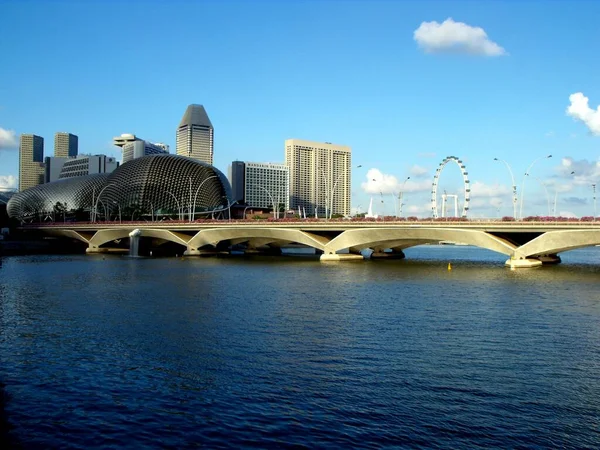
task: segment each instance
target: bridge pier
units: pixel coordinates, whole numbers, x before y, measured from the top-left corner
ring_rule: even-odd
[[[541,261],[543,265],[548,265],[557,264],[561,263],[561,257],[556,254],[547,254],[545,255],[540,255],[536,257],[537,259]]]
[[[348,254],[327,253],[323,253],[320,257],[320,261],[324,262],[331,261],[356,261],[364,259],[362,255],[353,254],[347,253]]]
[[[189,247],[184,251],[183,256],[213,256],[220,252],[215,249],[203,249],[191,248]]]
[[[89,246],[86,250],[86,254],[96,254],[117,253],[128,253],[129,249],[119,248],[100,247],[94,246]]]
[[[402,250],[395,250],[393,249],[389,252],[385,252],[384,249],[374,249],[373,253],[370,255],[370,259],[405,259],[405,255]]]
[[[524,268],[529,268],[538,267],[542,265],[542,261],[538,260],[539,259],[527,258],[517,259],[512,257],[506,261],[505,265],[510,267],[511,269]]]

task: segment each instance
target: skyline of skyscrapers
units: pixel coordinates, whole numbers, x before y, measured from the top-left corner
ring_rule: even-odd
[[[20,138],[19,153],[19,192],[38,185],[44,183],[44,166],[43,162],[44,154],[44,138],[33,134],[21,134]]]
[[[351,147],[342,145],[298,139],[286,139],[284,145],[284,164],[234,161],[230,174],[230,179],[234,201],[261,208],[272,208],[274,204],[282,205],[287,209],[300,210],[301,214],[330,217],[334,214],[349,215],[351,211]],[[55,158],[46,158],[48,168],[44,171],[43,138],[33,135],[22,135],[21,143],[19,190],[44,182],[44,174],[47,182],[62,178],[63,165],[78,155],[78,137],[72,133],[56,132],[55,137]],[[189,104],[176,130],[176,154],[211,165],[214,161],[214,129],[203,105]],[[122,164],[142,156],[160,153],[169,153],[168,145],[158,143],[154,144],[127,133],[113,138],[113,144],[122,148]],[[74,168],[73,173],[90,172],[79,168],[79,162],[71,162],[66,165]]]
[[[333,214],[350,215],[351,205],[351,148],[348,146],[297,139],[287,139],[285,143],[285,165],[289,167],[290,187],[290,208],[295,210],[299,208],[311,215],[331,216]]]
[[[187,108],[177,129],[176,136],[176,154],[182,156],[188,157],[208,164],[213,165],[214,151],[214,129],[204,107],[198,104],[191,104]]]
[[[78,155],[78,136],[67,132],[58,132],[55,134],[54,145],[54,157],[61,157],[65,158],[70,157],[74,157]]]

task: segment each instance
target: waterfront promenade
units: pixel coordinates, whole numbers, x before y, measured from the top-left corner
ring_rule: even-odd
[[[314,248],[321,254],[322,261],[363,259],[359,251],[369,247],[377,254],[384,254],[384,250],[392,249],[387,255],[400,254],[405,248],[444,241],[471,245],[491,250],[508,256],[507,264],[513,268],[533,267],[546,263],[560,263],[559,253],[577,248],[600,245],[600,222],[563,220],[549,221],[451,220],[392,221],[376,220],[275,220],[271,221],[243,220],[221,221],[208,220],[195,222],[175,221],[102,222],[98,223],[76,222],[33,224],[24,225],[22,229],[41,231],[49,235],[73,238],[86,243],[88,253],[111,252],[111,243],[126,239],[135,230],[139,230],[139,237],[153,239],[157,244],[171,242],[182,246],[182,253],[189,256],[198,255],[219,249],[226,250],[235,245],[243,244],[251,251],[260,247],[276,248],[292,244],[298,244]]]

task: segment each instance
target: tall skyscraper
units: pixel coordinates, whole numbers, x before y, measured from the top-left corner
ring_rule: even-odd
[[[44,166],[43,161],[44,145],[44,141],[43,137],[31,134],[23,134],[20,136],[19,159],[19,192],[38,185],[44,183]]]
[[[176,139],[176,151],[177,155],[188,157],[213,165],[214,141],[214,129],[203,106],[201,105],[193,104],[188,106],[177,130]]]
[[[295,139],[287,139],[285,143],[285,165],[289,167],[290,185],[290,208],[295,210],[299,207],[309,215],[318,215],[322,217],[334,214],[349,215],[351,208],[351,148],[346,146]]]
[[[62,132],[58,132],[55,134],[54,147],[54,156],[66,158],[67,157],[73,157],[77,156],[78,152],[78,136],[74,135],[70,133]]]

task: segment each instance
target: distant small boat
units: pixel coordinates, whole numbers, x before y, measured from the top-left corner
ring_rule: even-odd
[[[463,246],[467,246],[470,244],[457,242],[449,241],[439,241],[438,245],[448,245]]]

